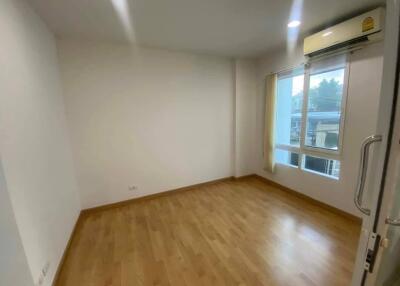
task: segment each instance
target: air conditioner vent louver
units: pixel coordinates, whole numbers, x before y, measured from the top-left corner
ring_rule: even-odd
[[[304,41],[304,55],[312,57],[313,56],[318,55],[338,49],[343,49],[348,46],[351,47],[361,43],[366,43],[371,41],[372,39],[377,40],[381,39],[383,27],[384,8],[378,8],[331,27],[305,38]]]
[[[346,48],[347,47],[350,49],[352,47],[359,44],[364,43],[369,41],[368,36],[364,36],[359,38],[353,39],[349,41],[341,43],[339,43],[330,47],[308,54],[309,57],[312,57],[327,53],[332,52],[336,50],[341,50]]]

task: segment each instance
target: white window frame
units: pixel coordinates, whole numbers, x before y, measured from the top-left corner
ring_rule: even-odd
[[[348,56],[347,55],[344,66],[343,89],[341,104],[341,114],[339,128],[338,148],[337,150],[308,146],[305,143],[306,138],[307,118],[308,102],[309,92],[310,76],[317,74],[336,70],[340,68],[324,69],[318,73],[310,74],[310,65],[304,65],[304,78],[303,93],[302,112],[301,123],[300,144],[299,146],[283,144],[276,144],[274,148],[299,154],[298,167],[288,164],[277,163],[279,164],[292,167],[304,171],[332,179],[338,180],[341,176],[342,166],[340,169],[338,177],[333,176],[306,169],[304,165],[304,157],[307,155],[323,159],[332,160],[338,160],[341,164],[341,156],[343,149],[344,134],[347,102],[349,81],[350,65]],[[292,69],[293,71],[302,67]]]

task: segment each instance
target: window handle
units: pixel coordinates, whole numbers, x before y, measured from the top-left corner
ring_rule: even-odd
[[[367,171],[368,167],[369,155],[370,147],[373,143],[382,141],[382,135],[371,135],[364,140],[361,147],[361,153],[359,167],[359,172],[358,176],[357,187],[354,198],[354,202],[356,206],[360,211],[366,215],[370,215],[370,209],[362,207],[362,203],[365,185]]]

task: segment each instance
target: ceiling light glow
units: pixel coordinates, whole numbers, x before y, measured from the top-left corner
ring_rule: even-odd
[[[291,28],[295,28],[299,26],[300,26],[301,22],[297,20],[293,20],[292,22],[291,20],[288,24],[288,27]]]
[[[299,26],[301,25],[302,14],[303,8],[303,4],[304,0],[291,0],[292,3],[290,11],[290,14],[288,18],[287,39],[287,53],[290,54],[294,53],[295,50],[298,45],[300,30]]]
[[[326,37],[332,34],[334,32],[330,31],[328,31],[324,33],[321,35],[324,37]]]
[[[126,36],[130,43],[131,42],[135,42],[135,33],[132,18],[128,0],[111,0],[111,2],[113,6],[115,11],[120,19],[123,28],[125,32]]]

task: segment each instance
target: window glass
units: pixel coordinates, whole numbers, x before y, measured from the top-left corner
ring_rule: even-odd
[[[340,166],[340,161],[329,159],[320,158],[307,155],[304,155],[304,169],[308,170],[322,174],[337,178],[339,178]]]
[[[335,150],[339,149],[339,143],[342,102],[345,70],[344,68],[337,69],[310,75],[308,95],[307,118],[307,122],[305,138],[305,145],[311,147]]]
[[[303,70],[298,70],[292,73],[281,75],[279,75],[277,85],[276,119],[276,144],[300,146],[301,123],[303,100],[304,72]]]
[[[299,154],[284,150],[278,149],[276,149],[275,152],[275,161],[278,163],[298,167],[299,161]]]

